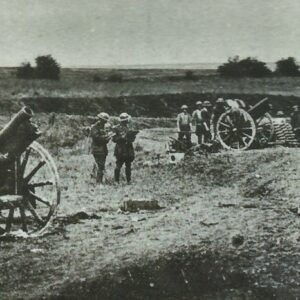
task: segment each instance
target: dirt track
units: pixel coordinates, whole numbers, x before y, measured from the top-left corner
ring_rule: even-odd
[[[299,203],[299,149],[278,148],[238,153],[226,152],[205,157],[194,157],[175,166],[163,164],[156,166],[151,158],[164,151],[164,143],[170,131],[158,130],[146,130],[139,135],[140,150],[135,163],[134,182],[130,187],[124,184],[115,187],[112,182],[112,157],[108,157],[108,184],[102,187],[93,186],[91,177],[92,159],[90,155],[66,149],[62,150],[56,158],[61,176],[63,188],[63,200],[59,212],[60,218],[80,212],[98,215],[100,219],[81,220],[75,224],[64,224],[58,221],[54,224],[52,234],[39,239],[1,242],[0,247],[0,299],[36,299],[44,297],[54,299],[196,299],[246,299],[296,299],[300,292],[300,270],[299,235],[300,217],[294,212]],[[164,208],[158,211],[124,214],[117,209],[124,199],[156,199]]]

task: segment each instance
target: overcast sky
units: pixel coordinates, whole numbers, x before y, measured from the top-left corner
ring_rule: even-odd
[[[25,61],[32,61],[37,55],[52,54],[62,66],[83,66],[155,64],[214,62],[224,62],[230,55],[255,56],[260,59],[271,62],[287,56],[294,56],[300,60],[300,0],[295,0],[0,0],[0,65],[13,66]]]

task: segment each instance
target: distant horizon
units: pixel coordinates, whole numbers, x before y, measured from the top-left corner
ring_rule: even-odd
[[[161,64],[139,64],[117,65],[76,65],[64,66],[58,62],[62,69],[184,69],[188,69],[211,70],[215,70],[219,68],[217,67],[227,62],[207,62],[187,63],[177,63],[169,64],[171,63]],[[265,62],[268,68],[275,69],[276,62]],[[17,68],[21,65],[13,65],[11,66],[0,66],[0,68]]]

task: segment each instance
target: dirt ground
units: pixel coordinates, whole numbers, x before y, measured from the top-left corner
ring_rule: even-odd
[[[95,185],[92,174],[93,158],[87,153],[85,141],[79,142],[77,147],[60,149],[55,158],[61,178],[62,190],[62,201],[54,225],[44,237],[0,242],[0,299],[298,299],[300,292],[300,218],[297,213],[300,199],[299,170],[300,150],[282,147],[242,152],[223,152],[206,156],[195,156],[187,158],[176,165],[170,165],[165,154],[165,143],[174,132],[170,129],[144,129],[138,136],[132,184],[127,186],[124,179],[118,186],[112,180],[114,161],[111,144],[107,165],[106,185]],[[119,208],[123,201],[132,199],[157,200],[162,209],[153,211],[142,211],[134,213],[124,213]],[[78,213],[90,219],[70,218]],[[158,161],[157,154],[162,155]]]

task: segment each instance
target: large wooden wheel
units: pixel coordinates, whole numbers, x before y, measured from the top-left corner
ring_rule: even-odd
[[[37,142],[33,142],[22,155],[16,158],[14,164],[14,177],[13,186],[9,195],[4,195],[0,196],[0,234],[11,234],[21,229],[29,235],[38,235],[44,232],[50,223],[60,201],[60,188],[58,172],[54,162],[49,153]]]
[[[265,114],[256,120],[255,119],[256,129],[256,135],[255,140],[257,141],[259,145],[264,146],[268,144],[272,139],[274,135],[274,126],[271,115],[269,113],[265,113]]]
[[[238,108],[234,108],[227,111],[222,114],[219,118],[216,124],[216,138],[225,149],[241,150],[245,150],[249,148],[253,142],[256,134],[256,126],[254,121],[250,114],[243,109]]]

